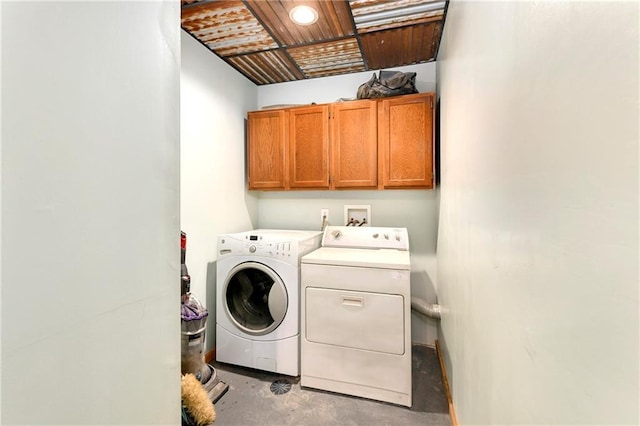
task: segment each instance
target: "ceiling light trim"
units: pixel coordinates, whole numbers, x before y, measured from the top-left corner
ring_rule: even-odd
[[[300,5],[291,9],[289,13],[289,17],[295,24],[305,26],[310,25],[318,21],[318,12],[313,8],[309,6],[304,5]]]

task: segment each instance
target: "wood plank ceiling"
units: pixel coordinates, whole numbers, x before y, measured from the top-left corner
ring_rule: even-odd
[[[262,85],[395,67],[432,61],[436,58],[449,0],[200,0],[182,0],[182,28],[197,40],[257,85]],[[318,22],[305,26],[296,25],[289,19],[289,10],[301,4],[312,6],[318,13]]]

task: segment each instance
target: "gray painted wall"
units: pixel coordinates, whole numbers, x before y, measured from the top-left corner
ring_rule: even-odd
[[[329,218],[330,224],[343,224],[344,204],[371,204],[372,226],[400,226],[408,228],[412,255],[412,268],[411,281],[412,295],[434,303],[437,298],[436,265],[437,207],[435,190],[394,190],[374,191],[310,191],[264,192],[252,191],[258,198],[258,226],[264,228],[297,229],[321,229],[320,208],[330,208]],[[335,102],[342,98],[354,98],[359,85],[369,80],[372,75],[374,71],[362,73],[263,86],[258,87],[258,106],[287,104],[324,103]],[[437,337],[437,322],[414,313],[412,317],[412,340],[417,343],[433,345]],[[416,72],[416,86],[420,92],[435,91],[435,63],[393,68],[407,72]]]
[[[179,4],[166,2],[1,2],[1,180],[1,362],[1,425],[179,424],[180,418],[180,327],[178,318],[179,230]]]
[[[438,63],[438,82],[442,113],[442,176],[438,255],[438,290],[443,307],[442,338],[459,424],[639,424],[638,214],[639,142],[639,2],[450,2]]]
[[[435,280],[437,270],[435,260],[437,225],[434,219],[437,215],[435,196],[435,190],[401,190],[399,191],[313,191],[265,192],[260,194],[259,203],[259,219],[260,227],[274,229],[300,229],[321,230],[320,208],[329,208],[329,224],[343,224],[344,205],[371,205],[372,226],[408,227],[412,262],[411,285],[412,295],[435,303],[437,287]],[[412,319],[412,341],[419,343],[433,345],[437,336],[437,322],[413,312]]]

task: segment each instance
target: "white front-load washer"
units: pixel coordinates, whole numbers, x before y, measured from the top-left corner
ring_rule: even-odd
[[[217,249],[216,319],[216,361],[298,377],[300,371],[300,355],[299,351],[300,335],[299,306],[300,300],[300,258],[319,247],[322,233],[317,231],[273,230],[261,229],[239,233],[218,236]]]

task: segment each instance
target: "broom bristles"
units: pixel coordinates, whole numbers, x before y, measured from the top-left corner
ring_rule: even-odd
[[[215,421],[216,415],[214,406],[208,396],[208,394],[201,384],[193,374],[189,373],[182,377],[181,385],[182,395],[182,401],[187,410],[199,426],[203,426],[211,423]]]

